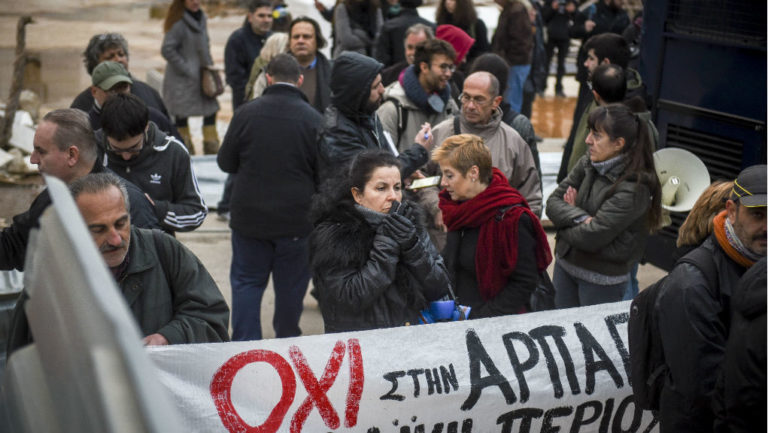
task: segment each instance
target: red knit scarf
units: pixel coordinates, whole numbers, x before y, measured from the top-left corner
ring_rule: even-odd
[[[536,259],[538,272],[544,271],[552,259],[546,235],[538,218],[533,214],[524,198],[518,191],[511,187],[503,173],[494,167],[492,180],[487,188],[472,199],[462,202],[453,201],[446,189],[439,193],[439,206],[443,215],[443,220],[450,232],[465,228],[480,227],[478,241],[475,253],[475,262],[478,286],[482,298],[487,301],[494,298],[504,286],[516,267],[518,252],[518,223],[521,215],[526,212],[532,221],[536,238]],[[513,206],[506,213],[501,221],[496,221],[500,207]]]

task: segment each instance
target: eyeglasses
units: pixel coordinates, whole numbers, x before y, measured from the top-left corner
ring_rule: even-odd
[[[143,148],[143,144],[146,142],[147,136],[145,132],[142,136],[140,141],[135,144],[134,145],[124,149],[114,148],[111,143],[107,139],[107,151],[108,151],[117,155],[125,154],[134,155],[139,154]]]
[[[437,66],[444,72],[450,71],[452,73],[454,72],[456,68],[454,64],[443,63],[443,64],[438,65],[434,65],[432,66]]]
[[[462,92],[459,96],[460,102],[464,105],[468,104],[471,100],[476,106],[483,106],[489,103],[491,100],[484,97],[473,97]]]

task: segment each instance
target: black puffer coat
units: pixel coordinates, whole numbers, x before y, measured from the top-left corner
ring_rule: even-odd
[[[412,248],[401,252],[396,240],[377,232],[375,217],[368,217],[358,210],[350,199],[338,203],[321,199],[315,201],[318,219],[309,241],[311,267],[325,326],[325,332],[337,332],[372,329],[418,324],[418,311],[426,308],[429,301],[437,300],[448,293],[449,278],[442,259],[430,241],[423,224],[417,223],[419,240]],[[318,209],[317,203],[322,203],[323,209]]]
[[[324,130],[320,144],[322,155],[321,175],[324,179],[335,173],[361,151],[367,149],[378,149],[391,150],[383,131],[383,127],[376,113],[366,113],[365,108],[369,99],[371,86],[383,68],[380,62],[355,52],[345,52],[334,61],[331,74],[331,105],[326,109]],[[421,146],[416,144],[402,153],[397,157],[402,163],[401,174],[405,179],[417,169],[428,162],[428,152]]]

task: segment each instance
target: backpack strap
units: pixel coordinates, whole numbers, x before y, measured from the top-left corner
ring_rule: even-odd
[[[460,127],[460,121],[459,116],[461,115],[455,115],[453,121],[454,119],[453,123],[454,135],[458,135],[461,134]]]
[[[693,250],[678,260],[678,263],[687,263],[693,265],[702,272],[707,282],[713,282],[717,288],[719,285],[719,278],[717,268],[711,251],[702,247],[698,247]]]
[[[397,115],[397,136],[395,142],[396,148],[399,144],[400,139],[404,131],[406,130],[408,121],[408,116],[399,100],[393,97],[387,97],[384,102],[388,101],[393,103],[395,107]]]

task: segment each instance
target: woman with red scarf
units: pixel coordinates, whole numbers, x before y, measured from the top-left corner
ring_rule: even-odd
[[[481,138],[468,133],[447,138],[433,153],[432,160],[439,164],[442,176],[439,206],[449,232],[443,256],[459,302],[472,307],[469,319],[524,313],[530,310],[529,301],[536,286],[539,274],[546,269],[552,259],[546,236],[539,221],[521,194],[510,186],[503,173],[491,165],[491,154]]]

